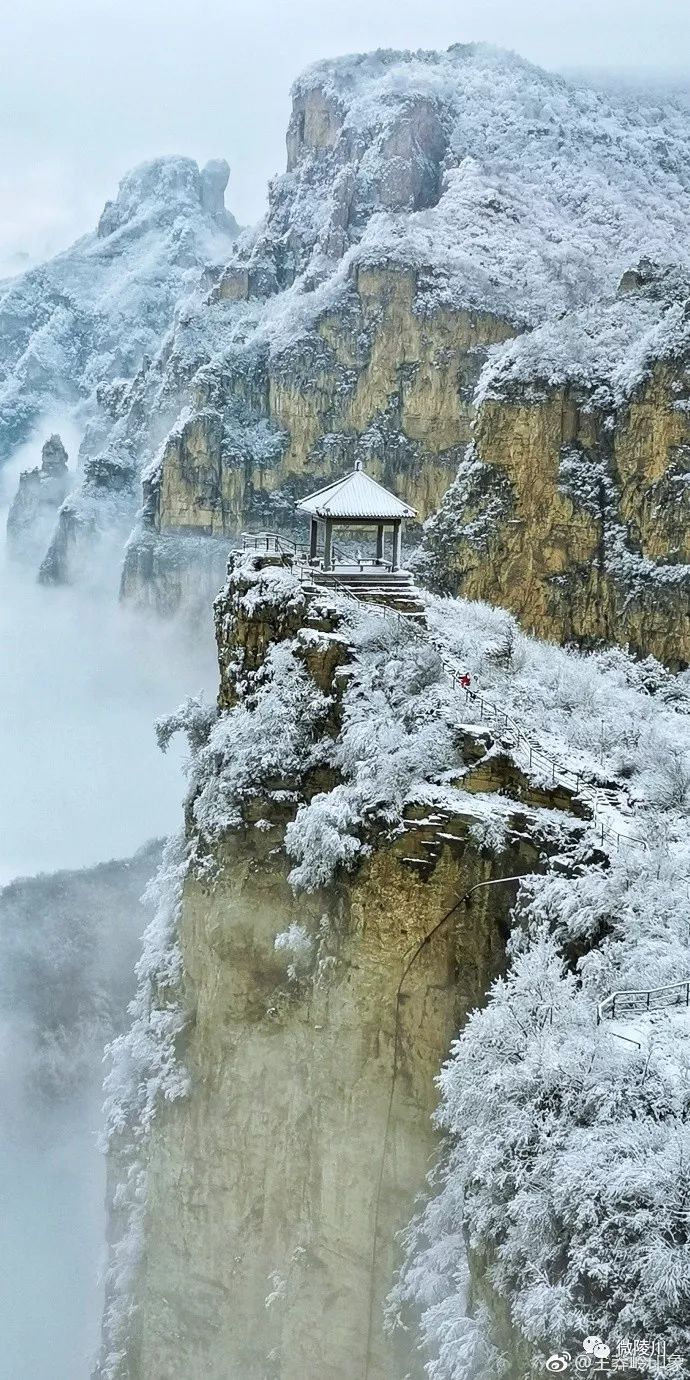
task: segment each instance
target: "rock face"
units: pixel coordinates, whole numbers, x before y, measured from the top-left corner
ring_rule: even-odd
[[[168,436],[144,479],[143,527],[131,539],[125,555],[122,589],[124,596],[165,613],[177,607],[166,573],[177,561],[184,540],[188,562],[178,601],[198,600],[208,587],[205,572],[213,553],[188,541],[191,536],[213,537],[226,556],[232,540],[243,530],[268,528],[303,538],[294,518],[294,501],[363,459],[369,472],[415,507],[422,521],[436,510],[453,477],[470,435],[473,390],[489,347],[513,336],[515,327],[491,314],[439,307],[431,319],[417,312],[418,282],[416,273],[383,266],[360,267],[354,273],[344,301],[320,314],[308,338],[274,357],[248,355],[236,368],[202,370],[193,383],[196,406]]]
[[[21,473],[17,492],[10,508],[7,521],[7,550],[12,558],[32,564],[44,550],[58,510],[65,498],[70,486],[67,453],[59,435],[53,433],[44,444],[41,455],[41,466]]]
[[[422,1374],[412,1348],[385,1339],[382,1330],[383,1307],[397,1262],[395,1235],[408,1221],[437,1142],[429,1120],[435,1103],[434,1079],[469,999],[479,997],[502,961],[501,923],[511,891],[470,912],[457,943],[452,932],[417,963],[397,1001],[406,956],[453,904],[458,878],[467,886],[490,875],[492,867],[461,843],[444,851],[431,882],[422,882],[403,861],[408,840],[371,862],[352,888],[298,903],[269,858],[270,834],[256,846],[249,839],[222,852],[222,878],[213,889],[193,883],[185,891],[182,939],[188,998],[197,1012],[186,1058],[196,1092],[160,1120],[151,1151],[147,1265],[140,1295],[141,1327],[134,1375],[224,1380],[231,1373],[255,1380],[268,1374],[291,1380],[317,1375],[343,1380],[366,1371],[375,1380]],[[317,934],[326,907],[340,934],[318,987],[290,996],[284,992],[285,963],[275,949],[276,934],[297,923]],[[466,997],[454,983],[455,964],[465,960]],[[505,859],[506,873],[518,860],[514,852]],[[393,1087],[396,1041],[400,1047]]]
[[[436,1075],[456,1029],[503,968],[508,915],[515,889],[499,881],[540,867],[545,845],[530,822],[534,803],[566,810],[568,799],[528,787],[482,729],[455,739],[463,794],[436,808],[408,806],[398,827],[373,818],[358,867],[296,896],[284,849],[301,802],[334,809],[342,822],[349,818],[335,763],[346,709],[341,697],[357,669],[345,615],[262,558],[248,564],[236,560],[216,609],[220,672],[219,719],[205,760],[212,764],[193,787],[187,811],[187,838],[195,858],[181,895],[174,961],[159,949],[139,970],[151,973],[151,1001],[186,1013],[175,1046],[186,1070],[185,1097],[158,1106],[142,1160],[141,1122],[129,1132],[140,1159],[129,1160],[122,1117],[115,1116],[114,1190],[137,1182],[138,1264],[130,1299],[110,1298],[101,1373],[108,1376],[262,1380],[304,1380],[309,1377],[421,1380],[424,1371],[415,1330],[385,1335],[382,1310],[399,1260],[398,1231],[407,1223],[437,1147],[432,1123]],[[234,774],[248,746],[258,739],[265,780],[252,773],[230,807],[234,825],[221,825],[213,799],[225,810],[233,795],[220,761]],[[256,687],[270,685],[278,664],[301,685],[293,717],[256,701]],[[505,828],[497,851],[481,843],[476,829],[489,801],[499,801]],[[304,776],[294,776],[293,732],[302,745]],[[315,707],[322,723],[316,739],[303,720]],[[314,835],[313,851],[328,846],[329,830]],[[193,742],[203,740],[200,718],[188,725]],[[149,1032],[158,1024],[149,1007],[141,1007]],[[126,1225],[115,1258],[125,1259]],[[134,1034],[134,1062],[145,1047]],[[172,1050],[155,1064],[171,1068]]]
[[[323,312],[309,340],[257,368],[252,379],[231,373],[208,381],[205,394],[197,393],[199,409],[168,437],[153,475],[145,481],[148,519],[155,532],[197,532],[213,535],[235,535],[246,521],[291,529],[293,501],[362,458],[370,472],[416,507],[422,520],[437,508],[453,476],[470,432],[472,392],[488,347],[515,334],[510,324],[487,314],[439,309],[431,322],[416,313],[417,283],[415,274],[373,266],[358,269],[348,294],[347,308]]]
[[[95,233],[88,234],[57,257],[3,285],[0,302],[0,464],[28,437],[42,414],[57,408],[74,415],[77,426],[88,424],[83,459],[96,460],[103,455],[103,443],[110,430],[117,401],[149,355],[157,354],[181,296],[193,287],[205,266],[226,259],[239,230],[222,203],[228,170],[222,159],[201,171],[191,159],[169,157],[141,165],[122,180],[117,197],[106,205]],[[166,430],[176,414],[161,410],[161,422]],[[99,498],[108,503],[106,486],[99,485]],[[144,429],[156,441],[155,424]],[[137,505],[136,501],[129,513],[130,528]],[[54,552],[49,565],[57,572]]]
[[[441,54],[380,53],[318,64],[295,83],[287,143],[287,171],[270,185],[268,217],[206,284],[208,294],[176,324],[173,338],[143,384],[149,415],[176,396],[182,411],[156,453],[133,442],[135,453],[146,456],[144,520],[128,546],[122,589],[128,598],[170,609],[172,588],[164,573],[176,563],[179,537],[195,533],[229,541],[247,526],[294,533],[293,500],[346,471],[355,457],[418,510],[422,523],[433,515],[465,458],[483,382],[517,335],[532,336],[611,298],[623,273],[630,298],[649,289],[645,271],[630,267],[646,251],[666,262],[680,253],[677,225],[685,216],[685,145],[674,115],[566,83],[507,55],[469,45]],[[570,618],[559,608],[547,617],[535,604],[530,563],[540,566],[540,552],[504,562],[500,548],[494,565],[513,590],[510,606],[546,635],[589,639],[601,635],[660,650],[671,607],[664,592],[658,616],[647,609],[627,621],[610,611],[630,602],[630,578],[615,597],[597,584],[579,595],[584,610]],[[455,526],[456,567],[466,571],[465,528],[507,515],[508,471],[487,480],[487,504],[449,500],[447,527]],[[592,555],[585,542],[581,556],[546,563],[545,578],[578,582]],[[511,444],[507,420],[499,434],[487,412],[476,445],[481,460]],[[507,600],[497,581],[468,575],[453,586]],[[558,510],[552,524],[573,525],[565,544],[578,547],[581,520]],[[204,587],[204,561],[189,568],[189,585]],[[522,526],[527,544],[544,537],[540,524]],[[649,355],[663,356],[663,334],[647,341]],[[628,480],[629,502],[640,507],[647,498]],[[654,122],[660,117],[666,132],[662,163]],[[612,420],[606,408],[596,425],[606,441]],[[590,444],[566,428],[560,446]],[[544,488],[546,457],[531,461]],[[577,395],[576,404],[587,415],[597,402]],[[500,116],[494,99],[497,82],[505,94]],[[600,614],[583,611],[599,600]],[[543,115],[534,126],[535,101]]]
[[[682,669],[690,663],[690,286],[687,276],[644,263],[624,278],[618,298],[593,311],[577,313],[522,339],[484,375],[473,443],[438,514],[428,526],[423,567],[435,587],[504,606],[539,636],[589,646],[613,641]]]
[[[63,503],[44,557],[39,567],[38,578],[43,584],[69,584],[81,581],[96,583],[103,581],[116,588],[116,556],[136,514],[138,494],[136,469],[126,455],[118,455],[110,451],[95,459],[83,461],[81,468],[81,480],[78,490]]]
[[[67,510],[44,570],[52,580],[75,578],[75,532],[112,532],[114,550],[136,509],[141,475],[144,503],[126,547],[122,595],[163,612],[198,607],[236,535],[248,527],[295,534],[294,499],[344,473],[356,458],[417,509],[422,524],[440,509],[421,569],[436,585],[500,601],[541,634],[590,644],[604,637],[682,665],[688,660],[684,609],[685,507],[680,495],[685,437],[684,322],[690,238],[686,163],[690,118],[674,104],[569,84],[509,55],[469,44],[443,54],[382,52],[318,64],[297,80],[287,138],[287,169],[270,184],[267,218],[228,250],[233,231],[221,206],[228,167],[216,161],[202,171],[187,160],[157,160],[127,177],[87,250],[98,262],[137,250],[154,225],[165,228],[168,262],[188,271],[179,310],[137,311],[153,328],[126,334],[136,347],[122,367],[88,368],[96,392],[95,439],[85,446],[84,459],[120,475],[123,458],[132,475],[128,512],[89,477]],[[197,275],[199,226],[218,251],[211,266]]]

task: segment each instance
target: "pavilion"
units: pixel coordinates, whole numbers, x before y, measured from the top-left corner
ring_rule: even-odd
[[[362,470],[361,461],[357,460],[353,471],[343,478],[306,497],[296,504],[296,512],[310,515],[311,522],[309,556],[312,565],[319,560],[319,527],[323,527],[323,548],[322,569],[328,572],[334,569],[333,532],[339,527],[376,528],[376,554],[373,566],[398,572],[401,567],[402,523],[405,518],[416,518],[416,511],[386,489]],[[391,528],[393,537],[391,563],[385,559],[385,528]]]

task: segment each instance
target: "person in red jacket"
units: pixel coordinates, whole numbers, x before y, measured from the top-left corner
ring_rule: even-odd
[[[471,676],[466,672],[460,676],[459,681],[460,686],[465,689],[469,689],[471,682]]]

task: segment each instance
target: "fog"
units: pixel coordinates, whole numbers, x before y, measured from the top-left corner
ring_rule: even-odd
[[[144,916],[136,900],[153,865],[149,857],[135,868],[82,883],[80,877],[13,886],[0,893],[0,1102],[0,1380],[87,1380],[97,1341],[101,1303],[99,1279],[104,1247],[104,1162],[96,1143],[100,1120],[102,1043],[123,1018]],[[134,853],[146,840],[180,825],[183,785],[180,758],[156,749],[153,718],[202,688],[212,697],[216,680],[210,622],[194,642],[176,626],[137,617],[118,606],[116,565],[97,591],[55,590],[38,585],[35,572],[5,560],[4,539],[7,502],[20,468],[39,460],[41,439],[58,428],[72,457],[79,439],[62,418],[44,418],[32,442],[1,473],[0,539],[0,885],[22,875],[72,868]]]
[[[105,1223],[104,1218],[105,1178],[103,1160],[93,1139],[99,1104],[94,1097],[93,1102],[70,1107],[70,1117],[50,1119],[51,1138],[42,1124],[39,1142],[30,1137],[0,1145],[0,1282],[2,1341],[0,1368],[1,1380],[87,1380],[97,1345],[102,1295],[100,1284]]]
[[[202,687],[214,693],[215,668],[211,632],[211,610],[205,637],[193,645],[174,624],[156,623],[124,610],[117,601],[117,563],[96,593],[39,586],[35,572],[6,560],[4,542],[7,504],[20,469],[40,460],[40,442],[52,430],[59,430],[71,456],[75,456],[77,439],[69,424],[59,418],[45,418],[31,443],[21,448],[0,474],[0,761],[3,770],[0,797],[0,884],[16,875],[82,865],[133,852],[145,839],[171,830],[179,820],[180,762],[175,754],[163,756],[156,747],[152,724],[155,717]]]

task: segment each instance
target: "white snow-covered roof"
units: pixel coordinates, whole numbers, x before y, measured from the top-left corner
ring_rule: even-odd
[[[416,517],[416,510],[396,497],[357,466],[352,472],[343,478],[302,499],[296,506],[297,510],[318,517],[345,520],[369,519],[386,521]]]

